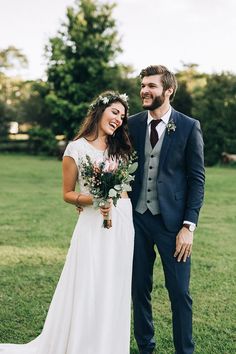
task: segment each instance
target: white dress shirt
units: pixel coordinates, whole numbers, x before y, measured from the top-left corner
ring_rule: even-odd
[[[164,132],[169,121],[171,113],[171,106],[168,111],[160,118],[161,120],[161,121],[156,127],[156,131],[157,129],[159,139]],[[150,111],[148,111],[148,118],[147,122],[149,130],[149,135],[150,137],[151,126],[150,124],[152,120],[154,120],[150,113]]]

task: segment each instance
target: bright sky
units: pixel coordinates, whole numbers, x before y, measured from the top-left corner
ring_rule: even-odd
[[[116,0],[117,6],[113,14],[117,21],[118,30],[122,40],[121,45],[123,49],[123,54],[119,56],[118,61],[127,64],[131,64],[137,74],[144,67],[150,64],[163,64],[174,70],[182,68],[182,63],[198,63],[201,71],[210,72],[232,71],[236,74],[236,50],[235,46],[236,36],[236,0]],[[60,27],[60,23],[65,19],[66,7],[74,4],[74,0],[0,0],[0,49],[13,45],[21,49],[29,61],[29,68],[22,73],[24,77],[34,79],[43,77],[45,68],[44,49],[49,37],[54,35]]]

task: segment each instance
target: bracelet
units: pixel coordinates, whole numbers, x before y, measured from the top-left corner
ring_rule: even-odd
[[[77,196],[75,203],[76,207],[80,207],[79,199],[81,195],[80,192]]]

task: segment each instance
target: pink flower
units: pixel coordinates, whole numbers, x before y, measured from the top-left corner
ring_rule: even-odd
[[[117,170],[119,163],[119,161],[115,158],[110,157],[110,158],[105,161],[105,164],[103,170],[105,172],[115,172]]]

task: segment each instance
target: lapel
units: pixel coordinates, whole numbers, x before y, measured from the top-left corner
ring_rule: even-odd
[[[168,153],[169,148],[172,142],[176,135],[176,134],[177,133],[172,131],[168,133],[167,129],[166,129],[164,138],[160,154],[160,159],[159,163],[158,174],[160,173],[161,169],[166,158]],[[178,115],[176,111],[172,108],[172,111],[169,122],[171,120],[173,120],[176,126],[176,129],[178,129],[177,124],[177,117]]]

